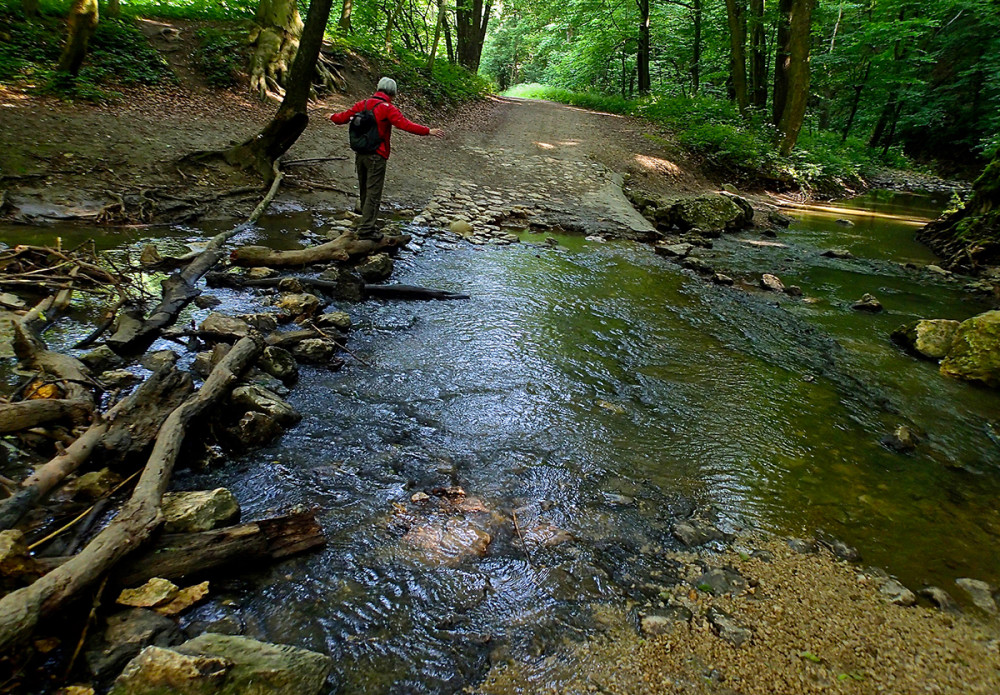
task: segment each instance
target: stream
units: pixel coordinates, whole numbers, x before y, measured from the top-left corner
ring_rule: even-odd
[[[561,640],[583,638],[594,629],[595,606],[611,601],[646,600],[675,579],[662,551],[679,548],[670,525],[695,512],[712,515],[726,531],[755,528],[793,537],[827,534],[859,548],[865,564],[885,568],[913,590],[934,583],[962,599],[953,579],[965,576],[1000,584],[1000,421],[1000,394],[941,377],[934,364],[909,357],[888,340],[893,328],[919,318],[964,319],[992,308],[987,298],[962,290],[962,283],[899,264],[934,262],[912,233],[948,202],[939,197],[877,192],[850,201],[795,211],[793,226],[770,239],[753,232],[725,236],[699,255],[723,273],[753,282],[768,271],[801,288],[807,299],[714,285],[636,243],[591,241],[573,236],[524,234],[522,245],[476,246],[425,236],[398,257],[393,281],[469,293],[469,301],[429,302],[370,301],[342,307],[354,320],[346,366],[339,372],[305,368],[289,399],[305,419],[271,446],[207,471],[183,470],[174,477],[177,489],[230,488],[249,521],[299,505],[315,509],[329,541],[323,550],[213,583],[212,599],[185,616],[188,628],[235,632],[330,653],[335,658],[334,693],[452,693],[474,684],[496,658],[543,654]],[[510,523],[497,524],[486,555],[450,564],[431,563],[402,542],[393,518],[415,492],[456,485],[506,520],[513,510],[528,524],[542,517],[573,540],[527,553]],[[269,217],[245,240],[293,244],[304,229],[321,232],[324,221],[310,214]],[[6,228],[0,238],[9,243],[71,242],[81,230]],[[895,454],[878,441],[901,423],[926,433],[915,454]],[[56,348],[87,330],[68,320],[46,336]],[[874,315],[850,310],[866,291],[879,298],[886,310]],[[221,311],[244,311],[247,300],[227,290],[210,290],[224,301]],[[206,228],[168,230],[181,241],[214,232]],[[856,258],[822,258],[828,248],[847,248]]]

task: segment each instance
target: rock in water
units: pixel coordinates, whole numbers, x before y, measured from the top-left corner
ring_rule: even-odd
[[[945,375],[966,380],[979,381],[993,388],[1000,388],[1000,311],[993,310],[969,319],[961,323],[956,331],[953,344],[940,366],[940,372]]]
[[[388,254],[383,252],[372,255],[355,268],[365,281],[374,283],[381,282],[388,279],[392,274],[394,267],[394,263]]]
[[[940,319],[922,320],[901,326],[891,333],[891,340],[916,356],[935,360],[939,360],[945,357],[951,349],[960,322],[952,320]]]
[[[996,615],[998,612],[997,604],[993,596],[995,591],[992,586],[986,582],[979,580],[968,578],[960,578],[955,580],[956,585],[963,589],[970,597],[975,605],[990,615]]]
[[[727,535],[710,522],[701,519],[694,518],[674,523],[672,530],[673,535],[686,546],[691,547],[698,546],[713,541],[727,539]]]
[[[780,279],[776,275],[766,273],[762,275],[761,284],[762,288],[774,292],[782,293],[785,291],[785,287]]]
[[[898,425],[891,434],[884,436],[880,441],[883,445],[895,451],[902,453],[908,453],[915,450],[921,438],[909,427],[905,425]]]
[[[248,323],[240,319],[216,312],[211,312],[201,324],[199,328],[201,332],[232,339],[239,339],[247,336],[250,328]]]
[[[274,346],[267,346],[257,361],[257,366],[265,372],[285,383],[292,383],[298,379],[298,368],[294,357],[290,352],[282,348]]]
[[[882,311],[883,307],[877,298],[868,292],[861,297],[861,299],[852,304],[852,309],[869,313],[877,313]]]
[[[140,608],[135,608],[115,613],[107,618],[107,628],[103,634],[90,640],[84,656],[91,671],[96,677],[103,679],[120,672],[123,667],[147,646],[167,647],[184,642],[184,637],[174,621],[151,610]]]
[[[729,594],[736,594],[747,588],[747,580],[736,571],[729,568],[711,568],[694,580],[694,586],[701,591],[716,595]]]
[[[958,605],[950,595],[941,588],[934,586],[928,586],[921,590],[919,593],[933,602],[942,611],[957,613],[961,611]]]
[[[640,618],[640,629],[643,634],[652,636],[672,633],[677,627],[686,627],[694,616],[690,610],[682,606],[669,606],[664,609],[655,609],[642,614]]]
[[[165,532],[194,532],[207,531],[237,520],[240,513],[239,505],[234,495],[224,487],[209,491],[201,491],[166,493],[163,497],[162,509],[165,519]]]
[[[245,410],[252,410],[266,414],[284,427],[296,424],[301,420],[301,415],[289,404],[283,400],[276,394],[264,388],[252,385],[235,388],[230,399],[232,404]]]
[[[891,603],[902,606],[912,606],[916,603],[917,599],[915,594],[895,579],[887,578],[881,584],[878,591]]]
[[[667,209],[659,208],[656,215],[657,219],[661,224],[668,223],[684,231],[695,228],[708,232],[718,232],[745,228],[751,224],[753,211],[749,204],[741,197],[729,195],[710,194],[678,201]]]

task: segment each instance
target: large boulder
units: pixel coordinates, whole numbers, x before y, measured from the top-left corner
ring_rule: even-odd
[[[265,372],[275,377],[285,383],[291,383],[296,381],[298,377],[298,368],[294,357],[288,350],[275,346],[267,346],[257,361],[257,366]]]
[[[301,420],[301,415],[289,404],[274,393],[264,388],[254,385],[246,385],[234,389],[230,399],[233,405],[247,410],[251,410],[263,413],[269,416],[284,427],[296,424]]]
[[[329,656],[291,646],[263,643],[245,637],[207,633],[192,639],[173,649],[163,649],[153,646],[147,648],[130,663],[115,683],[110,695],[316,695],[326,689],[326,682],[334,664]]]
[[[940,365],[940,372],[945,375],[966,380],[978,381],[994,388],[1000,387],[1000,310],[993,310],[964,321],[958,327],[950,350]]]
[[[216,490],[167,493],[163,496],[162,510],[165,518],[165,532],[197,532],[206,531],[232,522],[238,519],[240,512],[239,505],[234,495],[224,487]]]
[[[211,335],[227,339],[239,339],[247,336],[249,332],[250,328],[249,324],[244,320],[216,312],[212,312],[206,318],[199,327],[200,332]]]
[[[664,212],[661,207],[657,212],[657,222],[668,223],[684,231],[696,228],[705,232],[718,232],[741,229],[751,225],[754,210],[739,196],[712,194],[708,194],[678,201],[672,205]]]
[[[375,283],[384,281],[390,277],[394,268],[394,263],[388,254],[383,252],[371,255],[356,267],[357,271],[365,281]]]
[[[945,357],[951,349],[960,322],[952,320],[940,319],[922,320],[901,326],[891,333],[891,339],[912,354],[934,360],[939,360]]]

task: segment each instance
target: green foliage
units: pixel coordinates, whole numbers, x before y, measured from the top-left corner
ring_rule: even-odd
[[[248,60],[247,27],[239,26],[209,27],[201,28],[195,33],[199,43],[194,56],[194,61],[199,70],[206,76],[208,83],[215,87],[225,88],[237,85],[246,70]]]
[[[122,5],[122,13],[133,16],[189,19],[234,20],[253,18],[260,0],[137,0],[133,2],[126,0]]]
[[[59,58],[65,31],[63,21],[45,14],[33,22],[26,22],[11,14],[2,14],[0,18],[0,33],[10,37],[0,43],[0,83],[31,91],[55,94],[67,99],[97,102],[113,101],[121,96],[113,87],[120,86],[154,85],[174,78],[164,59],[148,42],[131,20],[102,19],[90,41],[88,59],[77,78],[56,74],[54,67]]]

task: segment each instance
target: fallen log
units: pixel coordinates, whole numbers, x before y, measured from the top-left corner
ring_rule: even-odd
[[[247,278],[231,273],[209,273],[206,277],[206,281],[210,287],[228,287],[240,289],[249,287],[262,288],[276,287],[287,278],[294,278],[304,287],[335,295],[342,285],[333,281],[300,276],[286,276],[271,278]],[[469,299],[470,295],[431,288],[400,284],[382,285],[365,283],[361,287],[362,295],[377,298],[411,300],[446,300]]]
[[[0,530],[12,528],[36,505],[69,475],[80,468],[96,450],[104,450],[106,460],[120,461],[129,455],[145,451],[168,414],[182,403],[194,389],[190,375],[172,368],[157,372],[132,393],[99,418],[77,439],[48,462],[38,467],[12,496],[0,501]]]
[[[235,249],[230,255],[230,261],[235,265],[249,267],[281,267],[298,266],[335,261],[346,262],[352,257],[368,255],[387,248],[394,248],[406,245],[412,238],[408,235],[384,236],[377,241],[359,239],[353,231],[342,234],[332,241],[316,246],[297,250],[279,251],[263,246],[246,246]]]
[[[201,293],[196,283],[225,256],[223,247],[228,240],[237,234],[248,229],[261,215],[273,199],[283,177],[275,161],[274,172],[275,176],[268,192],[247,221],[228,231],[219,234],[211,239],[204,250],[183,270],[168,277],[162,284],[161,301],[142,323],[130,324],[127,330],[120,329],[105,342],[116,353],[127,355],[144,352],[158,337],[161,330],[173,324],[182,310]]]
[[[116,517],[79,553],[62,565],[52,570],[28,586],[9,593],[0,600],[0,650],[28,637],[41,618],[52,614],[97,580],[124,557],[146,542],[162,521],[161,498],[168,484],[190,421],[202,414],[228,393],[241,372],[253,363],[263,348],[263,342],[258,336],[241,339],[213,370],[200,389],[170,414],[160,429],[147,463],[131,497]]]
[[[88,404],[79,400],[65,399],[34,399],[18,402],[0,404],[0,433],[8,433],[15,432],[58,420],[69,419],[77,423],[85,422],[92,414],[92,407]]]
[[[111,572],[110,583],[114,586],[128,587],[142,584],[156,576],[173,581],[200,577],[230,566],[258,569],[262,562],[279,560],[325,545],[326,540],[313,512],[301,512],[228,527],[194,533],[161,534],[151,540],[149,546],[126,559]],[[44,570],[54,569],[68,561],[69,557],[36,558],[37,565]]]

